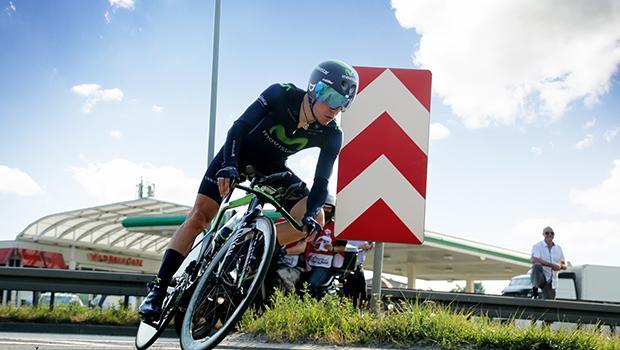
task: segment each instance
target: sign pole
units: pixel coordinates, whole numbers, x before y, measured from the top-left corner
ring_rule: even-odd
[[[427,70],[355,66],[360,78],[357,99],[342,116],[343,144],[339,157],[337,190],[338,202],[338,219],[334,230],[338,239],[372,241],[376,242],[371,295],[371,306],[376,312],[381,310],[381,288],[385,242],[392,242],[419,245],[424,242],[424,235],[431,93],[431,72]]]
[[[378,307],[381,300],[381,290],[382,282],[381,277],[383,268],[384,246],[384,242],[377,242],[374,249],[373,274],[371,297],[370,303],[374,312],[379,311]]]
[[[209,127],[207,164],[210,164],[214,157],[215,126],[216,122],[217,102],[218,67],[219,65],[219,49],[220,27],[221,0],[216,0],[215,3],[214,26],[213,37],[213,46],[212,69],[211,89],[210,110]]]

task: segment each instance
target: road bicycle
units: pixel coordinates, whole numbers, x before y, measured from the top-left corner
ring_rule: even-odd
[[[203,350],[215,348],[234,327],[245,311],[251,304],[261,288],[274,254],[277,239],[274,223],[266,214],[264,207],[267,203],[272,205],[294,228],[302,232],[304,229],[281,204],[305,186],[303,182],[284,188],[275,188],[270,185],[291,176],[290,172],[277,173],[267,176],[260,176],[251,171],[245,171],[252,174],[250,185],[235,184],[232,188],[246,191],[245,196],[231,201],[232,190],[224,199],[210,229],[206,231],[202,240],[191,249],[200,248],[197,258],[190,261],[181,274],[172,280],[162,307],[162,313],[159,320],[151,321],[141,321],[136,336],[135,345],[138,350],[144,350],[153,344],[173,319],[180,338],[182,349],[193,350]],[[239,209],[247,205],[246,211]]]

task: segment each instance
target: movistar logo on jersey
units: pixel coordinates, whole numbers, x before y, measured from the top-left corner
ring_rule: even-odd
[[[277,124],[279,125],[275,125],[269,129],[269,133],[277,138],[281,142],[289,146],[296,146],[298,151],[304,148],[308,144],[308,139],[304,137],[292,138],[287,138],[284,126]]]
[[[287,91],[289,91],[293,88],[292,87],[290,84],[286,83],[279,83],[279,85]]]

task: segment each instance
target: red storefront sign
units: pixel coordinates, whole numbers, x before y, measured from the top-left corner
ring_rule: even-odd
[[[109,264],[113,264],[133,266],[143,266],[144,260],[135,258],[127,257],[116,256],[107,254],[94,253],[90,253],[86,255],[90,261]]]
[[[11,257],[12,256],[17,256],[20,258],[22,267],[35,267],[44,268],[65,269],[68,267],[64,260],[64,256],[60,253],[41,251],[32,249],[10,248],[2,248],[0,251],[0,264],[6,264]]]

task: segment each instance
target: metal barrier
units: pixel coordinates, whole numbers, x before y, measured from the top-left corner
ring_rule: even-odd
[[[390,299],[395,301],[406,300],[410,302],[423,302],[430,301],[446,305],[455,310],[462,310],[477,315],[486,315],[493,318],[514,319],[533,319],[551,322],[557,321],[575,323],[598,323],[610,325],[613,329],[616,325],[620,325],[620,304],[614,303],[559,300],[537,300],[515,297],[460,293],[435,292],[401,289],[382,289],[383,299]],[[145,296],[147,292],[146,284],[155,276],[148,274],[41,269],[28,268],[0,267],[0,289],[7,290],[101,294],[126,296],[125,305],[129,296]]]
[[[9,267],[0,267],[0,290],[9,290],[43,292],[51,292],[50,309],[54,304],[54,293],[59,292],[82,293],[125,296],[124,306],[128,306],[128,296],[145,296],[147,292],[147,284],[155,275],[146,274],[88,271]],[[33,298],[33,304],[37,300]]]
[[[433,302],[448,306],[454,310],[469,312],[476,315],[485,315],[492,318],[513,319],[529,319],[550,322],[556,322],[603,324],[609,325],[613,330],[620,322],[620,304],[614,303],[565,300],[545,300],[516,297],[461,293],[433,292],[403,289],[382,289],[382,296],[395,301],[406,300],[410,302]]]

